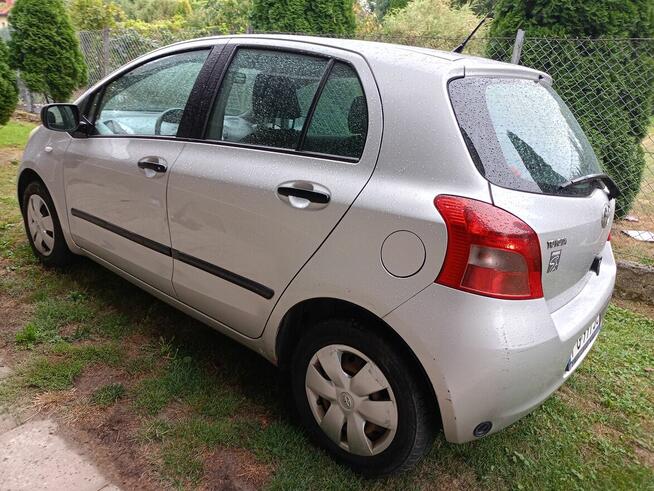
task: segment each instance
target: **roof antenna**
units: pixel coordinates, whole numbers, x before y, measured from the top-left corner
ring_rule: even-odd
[[[467,44],[474,35],[485,22],[487,19],[492,18],[492,14],[488,13],[478,24],[462,43],[452,50],[452,52],[457,53],[462,53]]]

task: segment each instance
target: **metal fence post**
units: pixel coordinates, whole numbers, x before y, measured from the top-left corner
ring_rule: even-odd
[[[103,77],[107,75],[110,71],[110,29],[105,27],[102,31],[102,71]]]
[[[511,60],[511,64],[519,64],[521,56],[522,49],[524,43],[525,31],[521,29],[518,29],[515,40],[512,53]]]

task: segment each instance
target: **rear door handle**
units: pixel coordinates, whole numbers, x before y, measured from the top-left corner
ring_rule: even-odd
[[[325,204],[329,203],[330,199],[329,195],[321,192],[315,191],[283,186],[278,187],[278,193],[282,196],[288,197],[292,196],[300,198],[305,199],[313,203],[321,204]]]
[[[157,173],[165,173],[167,169],[166,164],[164,160],[158,157],[146,157],[138,161],[138,167],[141,169],[147,169],[153,171]]]
[[[306,181],[294,181],[284,183],[278,186],[277,193],[280,199],[295,208],[304,209],[318,209],[323,208],[328,205],[331,199],[330,193],[328,189],[318,184]]]

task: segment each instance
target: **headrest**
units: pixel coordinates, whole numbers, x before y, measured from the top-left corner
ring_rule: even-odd
[[[273,75],[261,73],[256,76],[253,89],[252,102],[252,107],[254,118],[258,121],[266,121],[273,118],[290,119],[297,119],[302,115],[296,91],[290,78],[285,76]]]
[[[367,132],[368,120],[368,115],[366,101],[364,96],[358,96],[352,101],[348,115],[348,125],[349,131],[353,134],[364,134]]]

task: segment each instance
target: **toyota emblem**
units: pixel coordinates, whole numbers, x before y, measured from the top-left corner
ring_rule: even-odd
[[[601,220],[601,224],[602,228],[606,228],[607,225],[610,217],[611,211],[610,206],[607,202],[604,207],[602,216]]]

